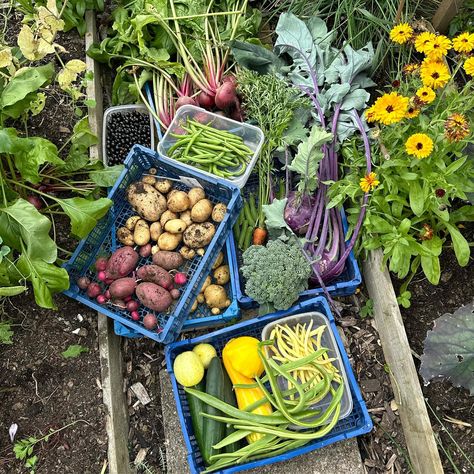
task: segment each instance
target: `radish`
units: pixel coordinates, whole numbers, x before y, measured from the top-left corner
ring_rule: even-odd
[[[140,315],[139,315],[138,311],[133,311],[132,310],[131,315],[132,320],[137,321],[140,319]]]
[[[186,105],[192,105],[196,106],[197,104],[195,100],[191,97],[187,96],[180,96],[176,102],[176,110],[178,110],[181,106]]]
[[[103,294],[99,294],[96,299],[99,304],[105,304],[107,302],[107,298]]]
[[[170,293],[173,299],[178,299],[180,297],[180,293],[178,289],[175,288],[171,290]]]
[[[132,300],[132,296],[126,296],[124,299],[125,302],[127,303]]]
[[[157,324],[157,320],[156,316],[150,313],[146,314],[143,320],[143,325],[144,323],[145,328],[150,330],[155,328]]]
[[[107,289],[104,293],[104,295],[107,299],[108,300],[112,299],[111,298],[110,290]]]
[[[34,195],[30,195],[27,197],[27,201],[31,204],[38,210],[42,209],[43,205],[43,203],[42,201],[38,196]]]
[[[133,311],[137,311],[139,306],[138,302],[134,300],[131,300],[127,302],[126,306],[127,310],[133,312]]]
[[[108,259],[105,257],[100,257],[96,260],[95,264],[96,270],[99,271],[105,271],[107,266]]]
[[[106,279],[107,281],[107,279],[105,271],[99,271],[97,274],[97,278],[101,281],[105,282]]]
[[[77,280],[77,284],[80,289],[85,290],[87,289],[91,282],[89,278],[87,277],[81,277]]]
[[[174,282],[178,285],[184,285],[187,281],[187,277],[185,273],[179,272],[175,274],[174,278]]]
[[[215,102],[216,106],[221,110],[225,110],[235,106],[238,101],[236,94],[236,90],[235,83],[229,82],[224,83],[216,89]]]
[[[209,95],[202,91],[197,97],[197,100],[200,106],[206,109],[211,109],[215,104],[215,99],[213,96]]]
[[[101,288],[99,284],[94,282],[93,282],[91,283],[90,283],[87,289],[87,296],[90,298],[96,298],[100,293],[101,295]]]

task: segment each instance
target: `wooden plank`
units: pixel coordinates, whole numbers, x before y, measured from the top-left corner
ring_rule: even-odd
[[[106,410],[106,428],[108,436],[108,458],[109,474],[131,474],[128,446],[128,414],[125,396],[123,392],[123,365],[121,347],[121,338],[114,333],[113,320],[98,312],[98,325],[100,360],[101,364],[103,399]]]
[[[378,250],[370,253],[368,259],[363,264],[365,282],[370,296],[374,303],[374,319],[376,327],[379,333],[385,359],[390,369],[391,380],[396,402],[399,407],[400,417],[410,458],[417,474],[434,474],[443,473],[442,465],[417,374],[394,289],[387,269],[383,262],[383,253]]]
[[[443,33],[446,32],[452,19],[458,13],[464,2],[463,0],[443,0],[440,4],[433,18],[432,23],[435,30]]]
[[[103,109],[103,99],[101,75],[99,63],[88,56],[86,56],[87,71],[93,72],[93,79],[87,84],[87,93],[88,99],[95,101],[95,106],[88,106],[89,123],[91,130],[98,138],[98,145],[91,147],[90,152],[91,158],[95,160],[102,160],[102,131]],[[98,41],[98,35],[96,27],[96,17],[94,11],[90,10],[86,12],[86,20],[87,30],[85,36],[85,44],[86,52],[93,43]]]

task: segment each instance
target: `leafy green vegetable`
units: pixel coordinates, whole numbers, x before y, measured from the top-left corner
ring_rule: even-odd
[[[286,222],[284,218],[284,212],[288,199],[284,198],[282,199],[274,199],[271,204],[267,205],[263,205],[263,211],[265,215],[265,223],[268,229],[279,229],[288,227]]]
[[[79,345],[69,345],[67,349],[63,352],[60,354],[65,358],[74,358],[85,352],[89,352],[89,348]]]
[[[12,338],[14,333],[11,329],[11,323],[8,321],[0,321],[0,344],[13,344]]]
[[[468,389],[471,395],[474,395],[474,304],[472,303],[458,309],[452,314],[447,313],[435,320],[433,329],[428,332],[424,344],[424,352],[421,359],[420,373],[427,384],[434,379],[439,380],[448,378],[454,385]]]

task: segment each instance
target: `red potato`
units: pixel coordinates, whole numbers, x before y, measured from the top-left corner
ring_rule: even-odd
[[[90,283],[87,289],[87,296],[90,298],[96,298],[102,291],[100,285],[97,283],[93,282],[91,283]]]
[[[131,247],[126,246],[120,248],[114,252],[108,261],[107,266],[105,271],[107,279],[112,280],[116,280],[126,276],[134,270],[139,259],[138,253]]]
[[[151,254],[152,245],[149,243],[139,248],[139,255],[144,258],[149,257]]]
[[[140,267],[137,271],[137,278],[146,282],[151,282],[156,284],[168,290],[173,288],[173,279],[171,275],[163,268],[157,265],[147,265]]]
[[[116,280],[111,284],[109,288],[110,294],[113,298],[125,298],[132,295],[134,293],[136,286],[136,282],[134,278],[130,277],[122,278]]]
[[[153,255],[153,264],[160,266],[166,270],[170,270],[179,268],[184,262],[184,260],[181,254],[177,252],[167,251],[159,251]]]
[[[145,282],[139,284],[136,289],[136,294],[141,303],[146,307],[153,310],[158,312],[162,312],[168,309],[171,305],[173,301],[172,297],[169,291],[160,286],[150,282]]]
[[[143,324],[146,329],[150,330],[154,329],[157,325],[157,320],[156,316],[150,313],[147,313],[143,319]]]

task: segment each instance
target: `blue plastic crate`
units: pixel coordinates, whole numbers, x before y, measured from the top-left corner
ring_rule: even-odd
[[[201,329],[223,325],[231,321],[235,321],[239,320],[241,316],[241,312],[237,302],[236,285],[234,277],[233,261],[231,257],[234,246],[234,239],[231,232],[226,242],[224,249],[224,259],[223,264],[229,264],[230,281],[224,286],[228,296],[231,301],[231,305],[218,315],[213,315],[207,305],[203,304],[199,304],[197,308],[194,312],[190,313],[183,326],[182,332],[197,329]],[[142,335],[118,321],[114,321],[114,330],[117,335],[132,338],[142,337]]]
[[[344,271],[334,280],[326,285],[326,289],[331,296],[345,296],[353,294],[361,283],[361,273],[355,257],[352,250],[346,261]],[[234,279],[236,282],[237,300],[242,308],[247,309],[254,308],[259,306],[257,302],[245,294],[245,281],[239,269],[242,265],[242,253],[235,244],[233,251],[232,258],[234,262],[233,267],[235,272]],[[300,294],[300,300],[304,300],[316,297],[324,294],[324,290],[320,287],[314,287],[305,291]],[[245,199],[251,194],[250,193],[256,190],[258,184],[253,180],[241,191]],[[347,232],[348,228],[347,220],[343,209],[341,213],[344,231]]]
[[[82,240],[71,258],[65,265],[70,277],[71,284],[65,294],[148,337],[162,343],[169,343],[176,339],[182,328],[193,304],[206,277],[209,273],[214,260],[230,234],[242,206],[240,190],[234,186],[215,178],[205,176],[198,172],[182,168],[179,164],[164,162],[155,151],[136,145],[131,151],[124,164],[125,168],[108,195],[114,204],[105,217],[101,219],[86,239]],[[150,311],[141,305],[139,309],[141,320],[132,321],[129,313],[111,305],[101,305],[81,291],[75,283],[79,277],[86,275],[93,280],[96,273],[89,271],[98,255],[109,254],[115,250],[115,230],[122,226],[129,217],[136,214],[125,198],[126,188],[133,182],[138,181],[151,166],[157,169],[157,176],[164,176],[176,180],[187,178],[197,179],[205,190],[207,197],[213,202],[223,202],[228,206],[225,218],[216,228],[216,232],[211,242],[207,247],[204,256],[196,256],[192,261],[186,261],[182,269],[188,276],[188,283],[181,288],[181,296],[166,313],[156,314],[158,321],[158,330],[148,330],[143,326],[142,317]],[[188,186],[179,181],[175,181],[174,188],[188,190]],[[139,259],[139,266],[151,263],[151,257]]]
[[[253,336],[260,339],[262,329],[267,323],[290,315],[312,311],[318,311],[327,316],[339,349],[350,387],[353,404],[353,410],[347,418],[339,420],[331,432],[322,438],[310,442],[304,446],[281,455],[249,462],[220,470],[215,472],[221,474],[233,473],[287,460],[323,447],[338,441],[361,435],[370,432],[373,426],[358,386],[326,299],[322,297],[317,297],[303,302],[287,310],[274,313],[243,322],[233,326],[219,330],[203,336],[174,343],[167,346],[165,352],[167,367],[170,376],[176,404],[187,450],[187,457],[191,472],[197,474],[203,470],[205,466],[194,435],[190,413],[186,395],[183,389],[176,381],[173,371],[173,363],[176,356],[182,352],[192,349],[196,344],[205,342],[213,345],[219,355],[227,342],[231,339],[242,335]]]

